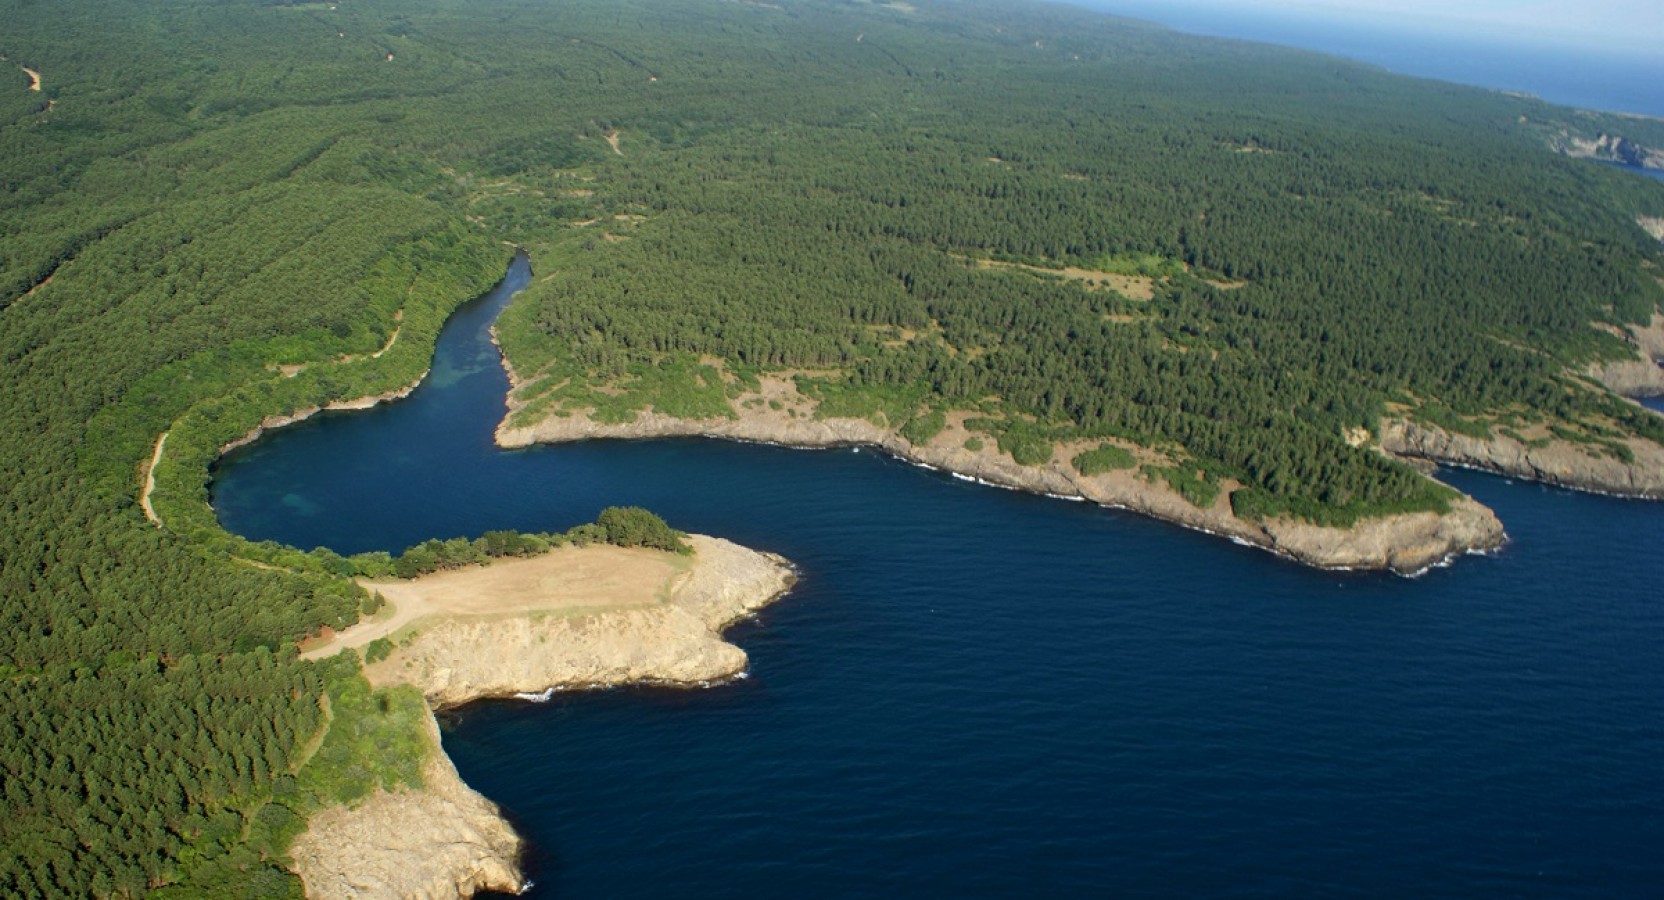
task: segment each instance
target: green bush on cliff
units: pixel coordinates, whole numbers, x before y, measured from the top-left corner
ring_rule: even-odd
[[[686,535],[673,529],[659,516],[645,509],[637,507],[609,507],[599,514],[596,523],[604,532],[606,542],[623,547],[645,547],[683,554],[691,553],[692,549],[683,539]]]
[[[1076,469],[1083,475],[1092,476],[1115,470],[1132,468],[1137,463],[1132,453],[1124,448],[1109,444],[1105,444],[1097,448],[1077,454],[1072,461]]]

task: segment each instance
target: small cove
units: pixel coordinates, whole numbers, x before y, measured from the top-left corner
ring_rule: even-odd
[[[1110,894],[1581,895],[1643,894],[1663,879],[1664,676],[1656,662],[1664,625],[1658,582],[1664,508],[1458,472],[1446,477],[1498,511],[1514,540],[1495,556],[1464,559],[1417,579],[1309,571],[1260,552],[1130,514],[971,485],[863,450],[807,451],[700,440],[601,442],[503,452],[490,442],[507,385],[486,329],[529,272],[520,259],[497,290],[460,310],[445,327],[430,378],[410,399],[362,413],[323,415],[234,452],[218,470],[214,499],[225,526],[247,537],[354,552],[506,527],[548,531],[591,519],[604,505],[643,504],[677,525],[787,555],[804,569],[797,591],[731,636],[753,656],[751,678],[705,692],[635,689],[476,705],[445,718],[445,745],[466,781],[504,806],[531,843],[532,896],[649,897]]]

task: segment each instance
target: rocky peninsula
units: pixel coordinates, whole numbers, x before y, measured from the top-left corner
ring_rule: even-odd
[[[698,687],[742,674],[748,661],[744,651],[720,638],[722,630],[785,594],[796,578],[786,560],[717,538],[696,535],[689,538],[694,550],[691,561],[658,551],[599,547],[557,550],[545,556],[430,577],[489,578],[500,566],[532,568],[529,590],[503,600],[536,608],[433,616],[411,626],[388,657],[367,667],[366,674],[374,685],[411,684],[421,689],[433,708],[449,708],[482,698],[505,697],[556,690],[646,683]],[[636,578],[633,585],[586,578],[551,590],[550,583],[574,557],[592,552],[658,559],[663,577]],[[632,573],[620,571],[619,580],[629,580]],[[374,584],[386,594],[389,585]],[[408,582],[419,587],[424,577]]]
[[[364,582],[388,598],[392,609],[344,631],[308,655],[342,652],[384,637],[394,649],[365,670],[373,685],[413,684],[437,710],[484,698],[536,694],[556,690],[643,683],[698,686],[738,676],[748,663],[743,650],[722,640],[720,631],[787,592],[797,577],[786,560],[715,538],[691,535],[692,555],[594,545],[395,582]],[[430,715],[427,726],[432,747],[421,790],[380,791],[355,806],[333,808],[313,817],[290,851],[309,897],[317,899],[410,897],[449,900],[488,890],[519,893],[525,884],[517,863],[521,842],[495,806],[463,784],[440,747],[437,726]]]

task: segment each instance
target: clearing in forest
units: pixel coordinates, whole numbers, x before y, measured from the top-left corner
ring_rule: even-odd
[[[1127,275],[1071,266],[1053,269],[1021,263],[982,259],[976,259],[977,267],[988,269],[1015,269],[1033,274],[1083,282],[1089,288],[1109,288],[1132,300],[1149,300],[1153,298],[1156,279],[1148,276]]]

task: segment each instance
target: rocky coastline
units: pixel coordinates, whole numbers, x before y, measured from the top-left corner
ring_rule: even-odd
[[[346,400],[334,401],[321,406],[304,407],[286,415],[274,415],[265,417],[257,426],[241,437],[218,447],[218,456],[222,456],[233,450],[251,444],[268,432],[304,421],[322,412],[333,411],[355,411],[369,409],[383,403],[405,398],[415,391],[427,376],[428,371],[424,370],[414,381],[405,386],[380,393]]]
[[[1537,447],[1500,433],[1483,438],[1454,433],[1423,423],[1393,419],[1382,424],[1381,446],[1390,453],[1541,482],[1588,492],[1640,499],[1664,499],[1664,449],[1648,441],[1633,439],[1625,442],[1634,458],[1628,462],[1561,439]]]
[[[1207,508],[1196,507],[1165,483],[1148,481],[1130,469],[1085,477],[1067,461],[1084,446],[1059,448],[1052,461],[1038,466],[1020,465],[986,439],[979,448],[961,413],[948,416],[947,427],[925,444],[913,444],[892,428],[859,418],[814,418],[812,404],[796,392],[795,383],[781,377],[764,377],[760,391],[737,399],[735,418],[687,420],[645,411],[630,423],[600,424],[583,414],[553,415],[531,425],[511,426],[514,407],[496,432],[497,443],[504,448],[602,438],[709,437],[801,447],[872,446],[899,458],[992,485],[1091,502],[1132,511],[1255,546],[1308,565],[1332,569],[1385,569],[1410,576],[1464,554],[1492,550],[1506,540],[1501,523],[1489,509],[1466,497],[1457,500],[1446,514],[1412,513],[1367,520],[1351,528],[1332,528],[1291,520],[1249,521],[1233,515],[1226,490]]]

